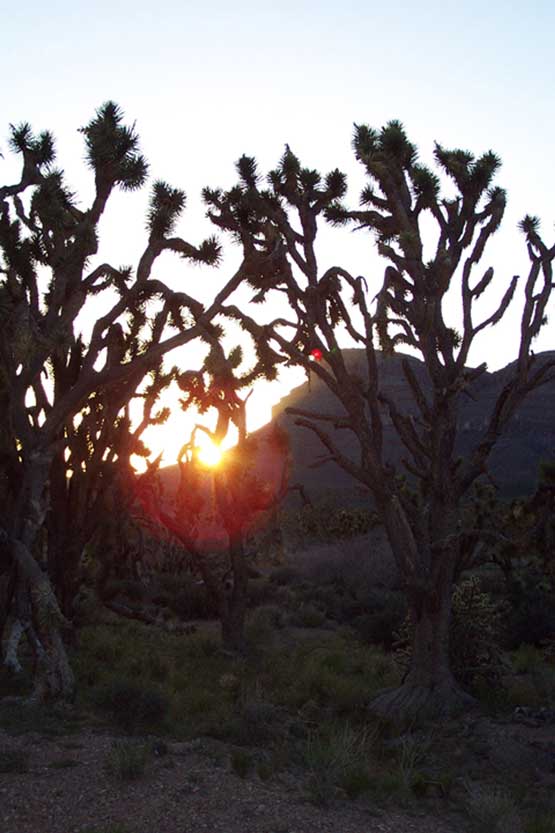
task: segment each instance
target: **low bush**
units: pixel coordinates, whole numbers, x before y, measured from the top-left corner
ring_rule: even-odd
[[[108,580],[102,589],[102,598],[109,600],[119,597],[125,597],[130,600],[139,602],[144,600],[148,597],[148,592],[145,587],[140,581],[132,579],[126,579],[114,578]]]
[[[298,570],[291,566],[286,565],[275,568],[270,574],[269,581],[279,586],[284,586],[293,584],[299,582],[301,579]]]
[[[303,762],[308,771],[307,791],[310,798],[316,805],[327,806],[338,787],[351,791],[350,797],[354,797],[369,786],[370,778],[366,768],[369,751],[372,741],[372,735],[368,730],[354,731],[349,725],[333,726],[329,729],[316,731],[309,736],[304,747]]]
[[[0,748],[0,773],[26,773],[29,769],[29,763],[30,753],[26,750],[17,750]]]
[[[114,722],[121,728],[127,731],[132,731],[141,727],[155,727],[162,723],[169,709],[169,701],[166,695],[160,691],[130,680],[115,678],[97,689],[94,698],[95,703],[99,708],[108,713]]]
[[[169,600],[168,605],[175,613],[178,617],[185,621],[196,619],[209,619],[218,618],[219,614],[216,606],[212,599],[209,595],[204,584],[201,584],[191,578],[181,579],[173,597]]]
[[[251,608],[256,608],[260,606],[270,604],[275,601],[277,596],[276,591],[276,584],[265,578],[250,579],[247,590],[248,598],[248,606]]]
[[[541,651],[533,645],[523,644],[513,652],[512,661],[513,670],[518,674],[522,674],[529,673],[543,664],[544,659]]]
[[[524,826],[524,833],[555,833],[555,810],[538,809],[526,819]]]
[[[512,649],[516,648],[523,644],[529,644],[538,647],[555,634],[555,595],[539,574],[528,572],[522,574],[516,582],[510,595],[510,606],[505,621],[505,643],[507,648]]]
[[[325,614],[315,606],[311,604],[303,604],[295,614],[293,621],[297,626],[308,628],[315,628],[322,627],[326,620]]]
[[[334,504],[324,499],[315,504],[305,506],[287,519],[286,524],[293,527],[296,533],[302,540],[306,539],[319,540],[342,539],[363,535],[378,524],[376,514],[367,510],[355,507],[345,508],[339,508]]]
[[[134,780],[142,776],[144,773],[148,757],[148,749],[143,745],[136,744],[126,741],[114,741],[105,761],[105,767],[107,771],[118,779],[123,781]]]
[[[454,675],[463,686],[472,686],[475,681],[486,681],[492,684],[498,684],[503,674],[507,669],[507,664],[503,658],[503,620],[506,609],[505,602],[493,601],[489,595],[482,592],[479,579],[474,575],[456,585],[452,599],[452,613],[449,644],[451,665]],[[412,650],[413,626],[408,615],[396,637],[396,660],[404,670],[409,666]]]
[[[246,750],[239,750],[233,750],[231,757],[231,768],[235,774],[237,774],[240,778],[245,779],[252,768],[254,763],[252,755],[245,751]]]
[[[287,617],[283,610],[279,607],[275,605],[266,605],[256,609],[250,614],[245,627],[245,636],[248,644],[255,647],[267,646],[273,642],[278,629],[282,629],[285,625]]]
[[[476,826],[476,833],[518,833],[522,828],[522,821],[515,802],[508,792],[500,787],[472,785],[467,784],[466,789],[467,794],[464,803],[467,813]]]
[[[395,640],[395,634],[401,627],[407,615],[407,603],[403,594],[390,591],[376,591],[369,597],[368,604],[369,612],[355,618],[352,624],[355,630],[363,641],[370,644],[383,645],[385,649],[390,650]]]

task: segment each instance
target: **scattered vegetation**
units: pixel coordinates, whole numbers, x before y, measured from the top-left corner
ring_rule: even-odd
[[[29,761],[30,755],[28,751],[24,750],[17,750],[5,748],[0,748],[0,773],[24,773],[29,771]]]
[[[146,746],[125,740],[113,741],[111,749],[106,758],[105,767],[107,772],[122,781],[128,781],[140,778],[144,773],[148,757],[148,750]]]
[[[470,688],[479,681],[485,681],[490,685],[498,684],[503,673],[507,671],[507,664],[503,658],[503,628],[506,605],[493,599],[482,591],[479,578],[475,575],[462,580],[454,589],[452,600],[452,614],[450,630],[450,659],[454,675],[465,687]],[[413,628],[407,617],[398,633],[395,645],[396,649],[396,657],[402,668],[406,668],[410,661]]]
[[[347,724],[316,730],[309,735],[304,748],[303,761],[308,772],[306,784],[307,793],[314,803],[326,807],[336,795],[338,788],[343,789],[350,798],[354,798],[369,788],[371,781],[368,769],[368,760],[373,738],[373,734],[366,729],[356,731]]]
[[[231,767],[234,773],[238,775],[240,778],[245,779],[253,767],[253,758],[251,754],[244,750],[243,749],[233,750],[231,757]]]
[[[522,828],[522,822],[518,808],[514,800],[504,788],[498,787],[490,787],[473,784],[468,784],[466,788],[467,792],[465,802],[465,808],[470,818],[476,826],[476,833],[518,833]]]
[[[109,714],[117,726],[128,731],[143,727],[155,728],[160,725],[168,711],[169,701],[166,695],[158,690],[124,678],[115,677],[96,690],[95,699],[98,706]]]

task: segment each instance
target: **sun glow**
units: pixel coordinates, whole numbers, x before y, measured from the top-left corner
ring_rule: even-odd
[[[223,452],[221,448],[204,435],[205,436],[199,437],[200,441],[197,446],[197,459],[204,465],[210,467],[215,467],[221,462]]]

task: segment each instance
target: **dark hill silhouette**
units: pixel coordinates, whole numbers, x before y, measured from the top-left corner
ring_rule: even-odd
[[[362,503],[367,500],[356,482],[333,462],[313,465],[328,454],[314,433],[294,424],[295,417],[285,413],[285,408],[292,407],[341,416],[342,407],[322,381],[313,372],[310,382],[297,387],[275,405],[272,412],[272,421],[254,433],[264,442],[276,422],[288,432],[292,455],[291,483],[302,483],[310,496],[315,498],[331,492],[340,504]],[[535,488],[540,460],[555,457],[555,380],[531,393],[500,438],[490,460],[490,470],[503,496],[510,497],[532,493]],[[462,457],[474,447],[489,416],[496,396],[502,387],[512,365],[495,372],[486,372],[470,387],[471,397],[463,397],[459,427],[458,450]],[[399,354],[391,357],[380,356],[378,360],[383,367],[383,392],[394,400],[401,412],[416,414],[416,407],[402,370],[401,361],[407,358],[425,391],[428,386],[423,362],[411,356]],[[386,417],[384,435],[385,456],[392,462],[398,464],[405,453],[393,426]],[[356,459],[358,448],[354,434],[345,430],[336,430],[328,424],[326,428],[345,455]],[[343,351],[347,366],[363,378],[367,374],[363,350],[349,349]],[[178,477],[177,466],[172,466],[160,471],[168,492],[172,492]],[[539,354],[538,361],[555,357],[555,350]],[[266,467],[261,454],[261,472]]]
[[[490,470],[503,495],[509,497],[533,492],[536,484],[539,461],[555,457],[555,382],[550,382],[529,395],[499,441],[491,457]],[[342,407],[322,381],[313,373],[310,384],[306,383],[294,389],[273,408],[272,422],[277,421],[289,434],[293,458],[292,482],[301,482],[310,494],[317,495],[325,491],[336,491],[338,500],[357,502],[365,499],[353,479],[334,463],[328,462],[315,468],[311,466],[328,453],[314,433],[294,424],[295,417],[285,413],[285,408],[294,407],[322,413],[342,415]],[[511,370],[512,364],[498,371],[484,373],[470,389],[473,398],[463,397],[460,417],[458,450],[462,457],[474,447],[489,416],[496,397]],[[428,388],[423,362],[411,356],[400,354],[387,358],[379,356],[379,364],[383,366],[383,392],[395,401],[401,412],[416,414],[417,410],[401,366],[402,359],[408,359],[424,390]],[[390,421],[385,419],[384,443],[387,458],[398,465],[405,452]],[[343,453],[357,460],[358,444],[351,431],[330,429],[329,423],[326,427]],[[367,376],[363,350],[352,349],[343,351],[347,366],[362,377]],[[538,355],[538,361],[555,357],[555,350]],[[261,433],[269,428],[264,426]]]

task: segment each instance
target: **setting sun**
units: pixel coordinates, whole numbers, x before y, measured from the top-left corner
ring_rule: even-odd
[[[214,443],[208,438],[208,437],[204,437],[197,447],[197,453],[198,459],[204,466],[215,467],[220,463],[222,456],[222,451],[220,447]]]

